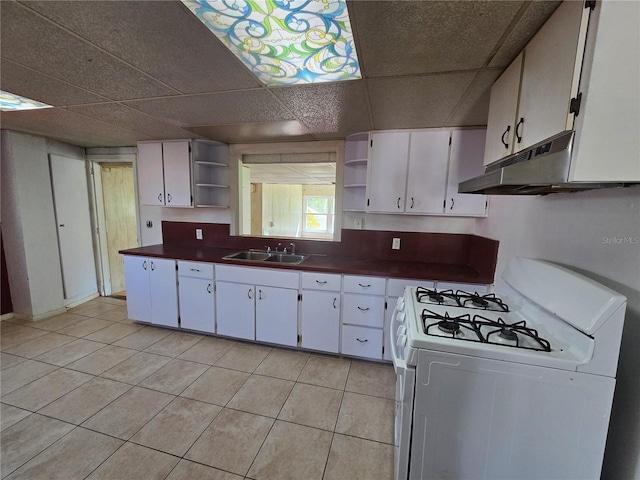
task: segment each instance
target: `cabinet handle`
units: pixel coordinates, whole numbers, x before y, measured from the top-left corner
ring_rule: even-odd
[[[259,300],[262,300],[262,292],[260,288],[259,291]]]
[[[317,284],[321,285],[325,285],[327,282],[328,281],[323,281],[315,280]]]
[[[146,270],[147,270],[147,261],[144,261],[142,264],[143,269]]]
[[[333,304],[333,308],[336,309],[337,307],[336,308],[337,297],[334,297]]]
[[[414,197],[411,197],[411,204],[410,208],[413,209],[414,205]]]
[[[361,343],[367,343],[368,341],[368,339],[362,340],[356,337],[356,340]]]
[[[508,143],[505,140],[505,135],[507,135],[510,131],[510,126],[511,128],[510,124],[505,131],[503,133],[501,139],[501,141],[504,146],[504,147],[508,149],[509,147]]]
[[[368,311],[369,309],[369,307],[361,308],[363,307],[358,306],[357,308],[362,311]]]
[[[155,269],[155,265],[153,261],[151,261],[151,270],[154,271]]]
[[[524,118],[522,116],[521,118],[517,125],[516,124],[515,132],[517,140],[517,143],[521,143],[521,142],[523,138],[521,134],[519,132],[520,127],[522,126],[524,122]]]
[[[161,192],[158,196],[158,199],[161,204],[162,202],[162,194]]]
[[[453,197],[452,199],[451,197],[451,203],[450,210],[453,210],[455,202]]]
[[[368,288],[372,285],[368,284],[366,285],[359,283],[358,283],[359,286],[363,288]]]
[[[208,284],[207,288],[207,292],[210,293],[212,293],[212,284]]]
[[[169,194],[167,194],[167,199],[169,204],[170,203],[172,199],[172,196]]]
[[[190,268],[189,270],[193,272],[200,272],[200,269]]]
[[[398,197],[397,204],[397,208],[400,209],[400,203],[401,197]]]
[[[249,289],[248,291],[248,295],[247,293],[249,299],[253,299],[252,294],[252,289]]]

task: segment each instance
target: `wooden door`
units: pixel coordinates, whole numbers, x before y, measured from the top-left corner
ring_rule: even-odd
[[[102,186],[104,207],[109,268],[112,292],[119,292],[125,290],[123,258],[118,252],[123,249],[136,247],[138,245],[133,171],[132,166],[114,166],[102,165]]]
[[[66,303],[71,303],[97,292],[97,282],[93,244],[86,170],[85,162],[81,160],[54,155],[50,155],[50,163],[56,221],[64,291],[64,296]]]

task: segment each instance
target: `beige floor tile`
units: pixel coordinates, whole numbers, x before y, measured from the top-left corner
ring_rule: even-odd
[[[96,316],[110,311],[121,307],[110,303],[100,302],[93,302],[89,304],[83,304],[78,306],[71,309],[70,312],[74,314],[83,315],[89,317],[96,317]]]
[[[247,412],[274,418],[277,416],[288,397],[294,385],[294,382],[271,377],[262,376],[253,374],[249,378],[228,403],[227,407]]]
[[[85,339],[106,343],[113,343],[142,328],[143,326],[135,324],[114,323],[108,327],[86,336]]]
[[[174,397],[170,395],[137,387],[134,387],[83,423],[82,426],[103,433],[126,440],[132,436],[160,411],[169,404]]]
[[[213,365],[237,343],[230,340],[213,337],[205,337],[197,343],[180,355],[179,358],[186,360],[212,365]]]
[[[102,320],[95,318],[88,318],[77,324],[56,331],[59,333],[76,337],[83,337],[113,325],[113,322]]]
[[[20,328],[14,329],[2,334],[0,338],[0,344],[3,351],[7,351],[12,347],[47,334],[47,331],[36,328],[21,326]]]
[[[186,454],[185,458],[217,468],[241,475],[246,474],[275,420],[235,410],[223,409]]]
[[[305,353],[279,349],[273,349],[257,368],[254,373],[258,374],[275,377],[287,380],[296,381],[310,356],[309,354]]]
[[[102,376],[118,381],[135,385],[139,383],[171,361],[171,358],[159,355],[156,355],[144,352],[139,352],[126,360],[103,373]]]
[[[127,310],[126,306],[117,306],[119,307],[101,314],[95,316],[95,318],[109,321],[120,322],[127,319]]]
[[[323,480],[369,480],[373,479],[380,480],[393,480],[394,452],[394,446],[362,439],[335,434],[333,440]]]
[[[4,352],[28,358],[34,358],[42,354],[52,350],[58,347],[69,343],[76,339],[73,337],[56,333],[47,333],[30,340],[19,344],[9,348],[3,349]]]
[[[345,392],[340,410],[335,432],[392,444],[394,439],[394,414],[395,404],[393,400]],[[363,412],[368,413],[363,416]]]
[[[119,480],[164,479],[171,471],[178,462],[178,458],[138,445],[131,443],[126,443],[104,463],[87,478],[87,480]]]
[[[54,317],[52,317],[32,323],[34,327],[50,331],[56,331],[61,329],[67,327],[74,325],[82,321],[86,320],[86,316],[78,315],[71,313],[64,313]]]
[[[278,416],[279,419],[302,425],[333,431],[335,428],[343,395],[343,391],[310,385],[297,383],[294,387],[282,410]]]
[[[122,445],[122,441],[102,434],[81,428],[77,428],[47,448],[11,475],[10,480],[54,479],[67,480],[83,479],[93,471]]]
[[[133,436],[130,441],[137,443],[171,454],[182,457],[194,443],[200,435],[209,425],[222,409],[222,407],[206,403],[178,397]]]
[[[126,301],[125,299],[110,297],[98,297],[100,298],[96,300],[98,300],[102,303],[108,303],[119,306],[125,306],[126,308]]]
[[[0,431],[2,431],[21,420],[25,418],[31,414],[31,412],[10,405],[4,404],[0,404]]]
[[[114,346],[112,345],[107,345],[103,348],[67,365],[66,368],[76,370],[95,375],[99,375],[111,368],[119,364],[137,353],[137,351]]]
[[[161,340],[172,333],[171,330],[148,326],[144,326],[143,328],[119,340],[112,345],[114,345],[137,350],[143,350]]]
[[[226,353],[216,364],[216,366],[253,373],[260,364],[266,357],[272,349],[261,345],[249,344],[237,344]]]
[[[0,437],[0,469],[3,478],[18,468],[74,428],[73,425],[36,414],[32,414],[3,431]]]
[[[13,318],[8,320],[0,320],[0,333],[3,334],[17,329],[22,326],[32,326],[33,322],[29,320],[25,319],[17,319]]]
[[[234,474],[182,459],[166,479],[167,480],[242,480],[243,476],[238,476]]]
[[[184,352],[202,339],[204,336],[195,334],[182,332],[174,332],[144,350],[148,352],[172,357],[176,357]]]
[[[206,372],[199,377],[196,381],[180,394],[180,396],[223,406],[226,405],[246,381],[250,375],[246,373],[217,367],[214,366],[209,368]]]
[[[130,385],[99,377],[93,379],[55,401],[39,411],[39,413],[71,423],[79,425],[133,387]]]
[[[140,383],[140,386],[176,395],[180,393],[192,383],[209,368],[207,365],[176,359],[174,359]]]
[[[98,350],[106,346],[105,344],[82,339],[78,339],[35,358],[37,360],[59,366],[65,366]]]
[[[0,392],[5,395],[25,385],[56,370],[57,367],[33,360],[26,361],[4,370],[0,376]]]
[[[78,372],[61,368],[20,388],[2,396],[2,402],[32,411],[36,411],[52,402],[92,379],[93,376]]]
[[[3,370],[16,365],[25,361],[27,359],[2,352],[0,355],[0,369]]]
[[[249,471],[248,476],[257,480],[273,480],[290,479],[321,480],[329,453],[333,433],[316,429],[284,422],[276,421],[259,452]]]
[[[346,383],[351,362],[350,360],[327,356],[315,355],[311,355],[307,363],[299,376],[298,382],[306,383],[321,386],[342,390],[344,390]]]
[[[350,370],[345,390],[351,392],[381,397],[391,399],[395,399],[396,376],[392,366],[357,361],[353,361]]]

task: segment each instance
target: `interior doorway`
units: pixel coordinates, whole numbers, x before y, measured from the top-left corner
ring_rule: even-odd
[[[103,264],[104,285],[107,295],[126,296],[125,288],[123,258],[118,252],[123,249],[138,247],[138,239],[133,169],[132,164],[114,164],[104,163],[99,165],[104,216],[104,227],[106,241],[102,248],[106,253],[107,266]]]

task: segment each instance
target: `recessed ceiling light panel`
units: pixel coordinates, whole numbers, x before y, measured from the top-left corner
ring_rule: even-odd
[[[361,78],[360,70],[345,0],[181,0],[265,85],[285,85],[339,81]]]
[[[26,110],[46,108],[50,108],[53,106],[33,100],[14,94],[0,90],[0,111],[9,111]]]

